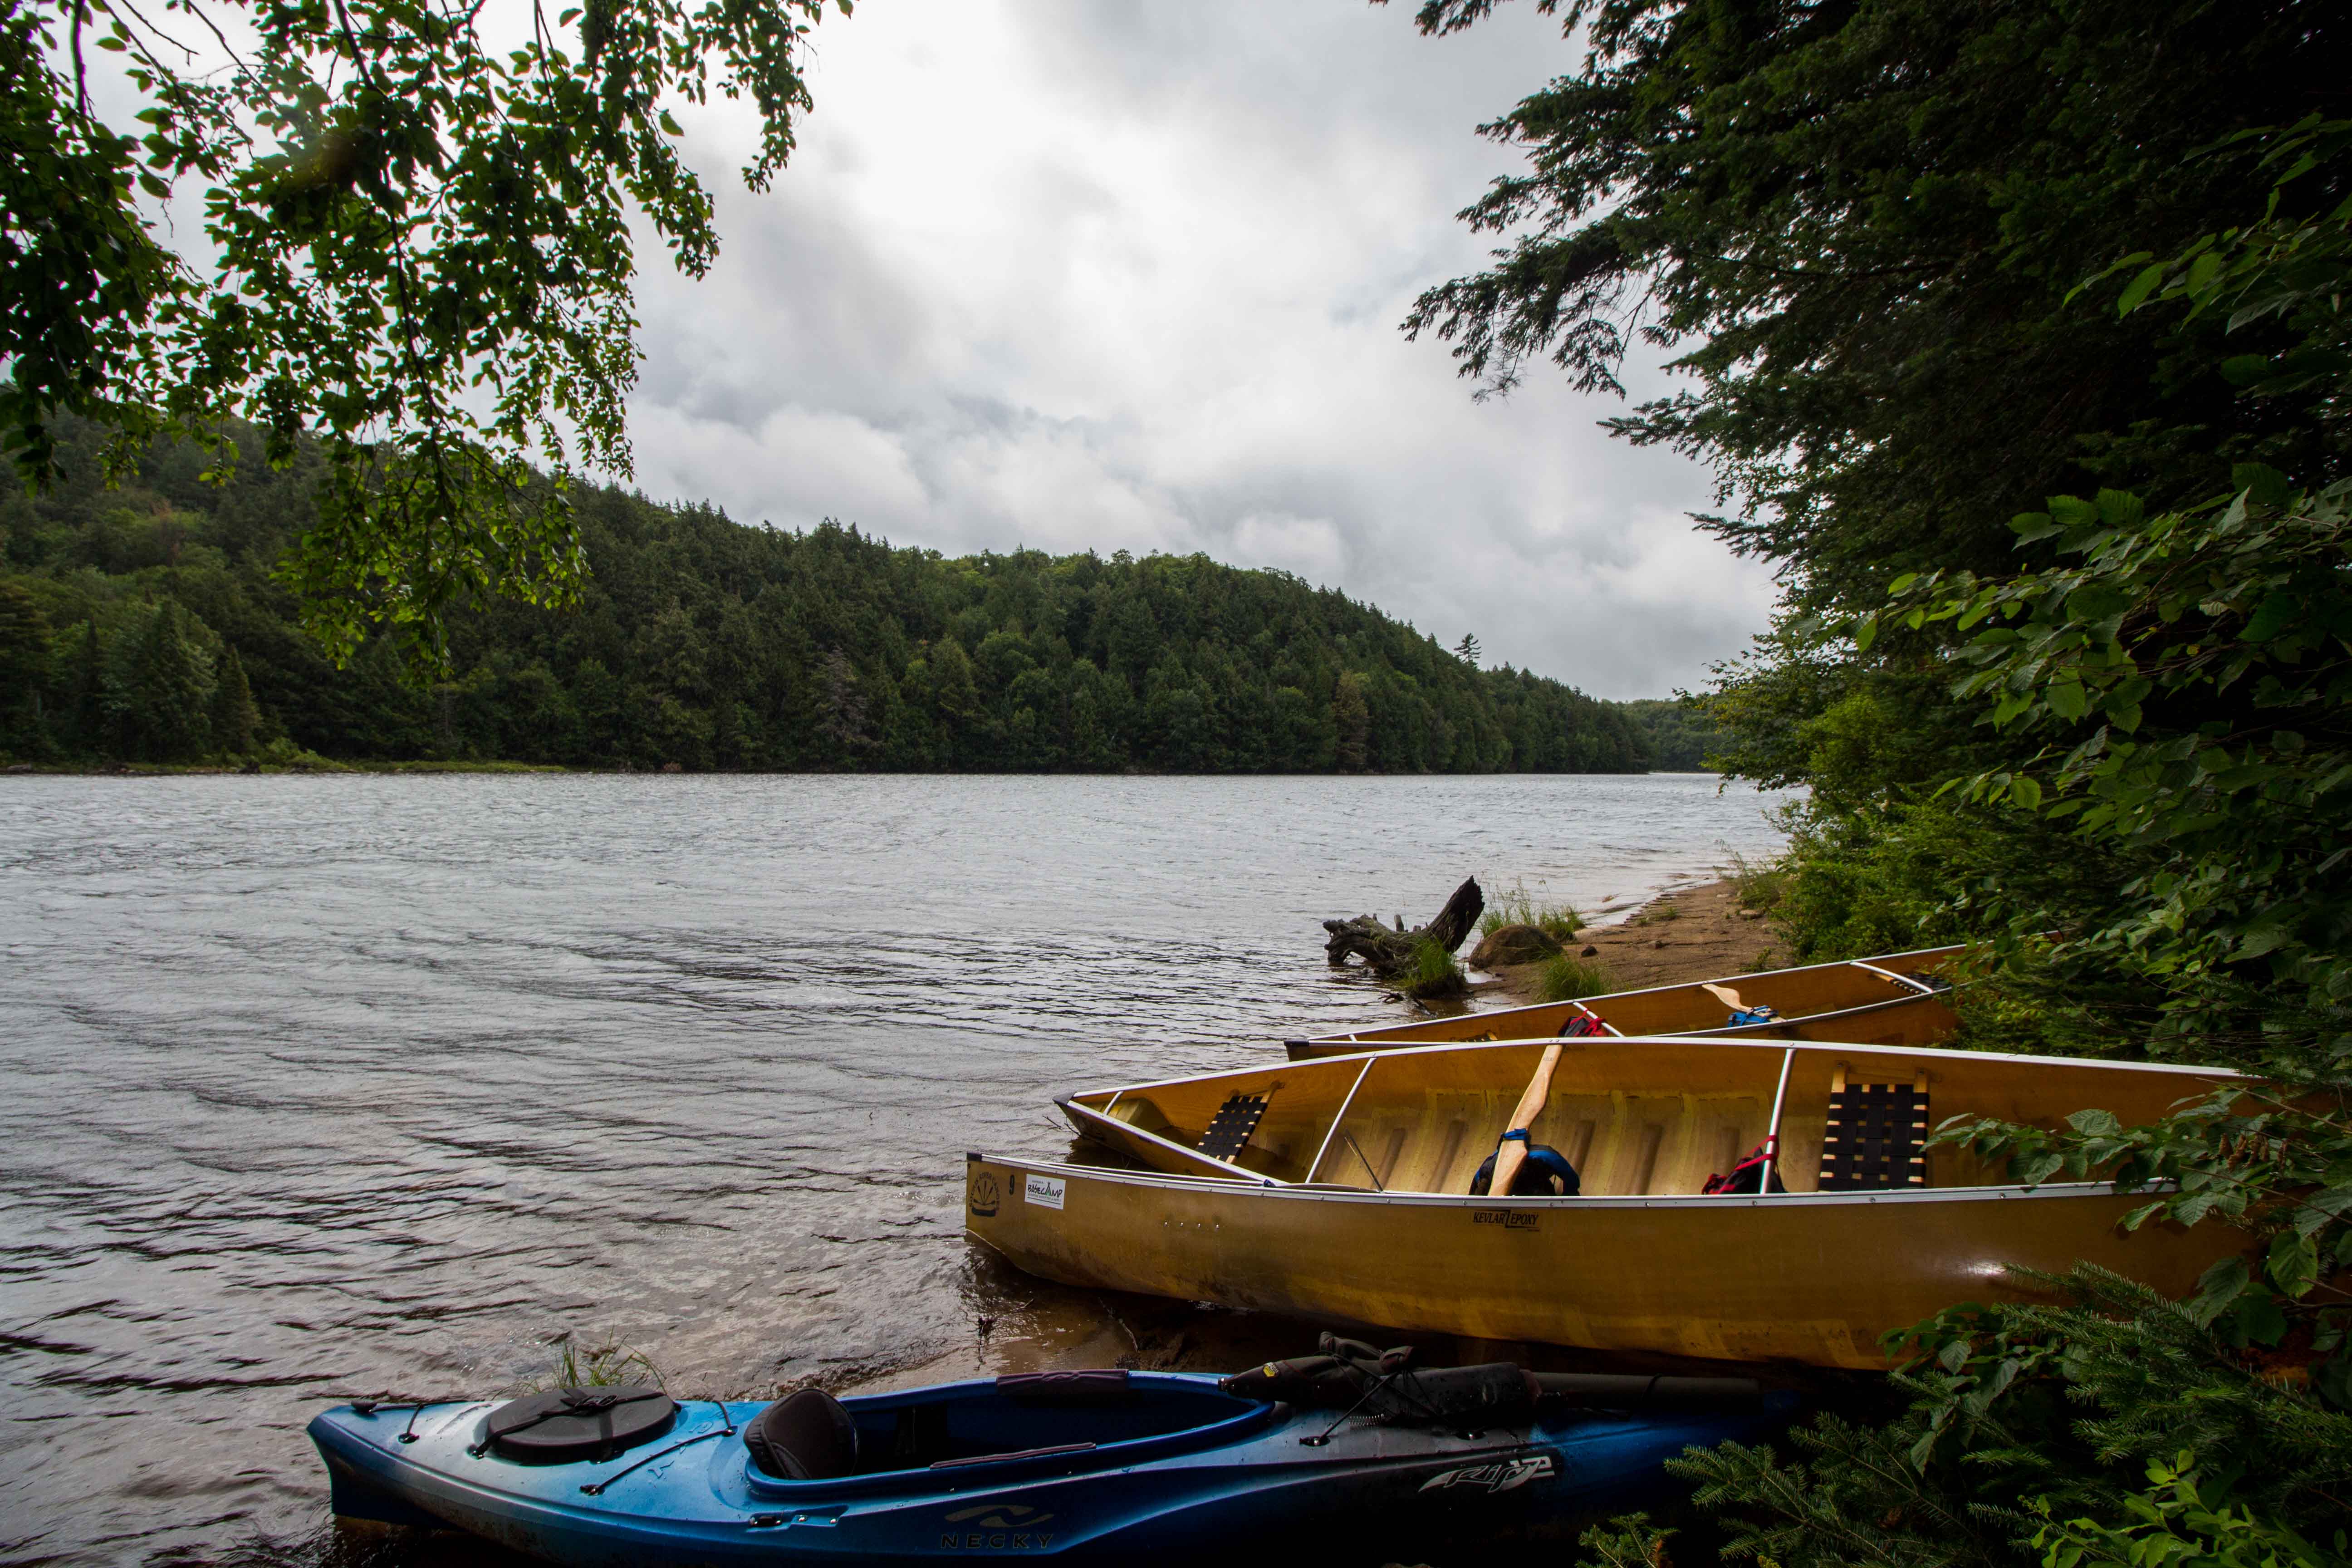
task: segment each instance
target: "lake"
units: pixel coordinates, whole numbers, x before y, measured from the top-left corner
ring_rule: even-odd
[[[992,1370],[1250,1352],[1273,1331],[1234,1314],[1062,1291],[969,1255],[960,1226],[964,1151],[1061,1154],[1070,1143],[1054,1092],[1265,1060],[1286,1037],[1405,1016],[1373,986],[1324,964],[1320,920],[1368,911],[1425,921],[1465,874],[1599,910],[1780,846],[1765,797],[1705,775],[1181,778],[541,775],[0,778],[0,1563],[320,1563],[331,1553],[323,1477],[301,1427],[320,1405],[354,1392],[457,1396],[547,1376],[560,1341],[641,1352],[682,1393],[755,1395],[807,1378],[838,1388]]]

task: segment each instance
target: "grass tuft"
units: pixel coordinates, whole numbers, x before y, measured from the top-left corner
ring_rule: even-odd
[[[1787,878],[1783,867],[1777,861],[1753,861],[1734,853],[1729,877],[1737,891],[1740,907],[1769,912],[1782,903],[1787,895]]]
[[[643,1352],[619,1344],[609,1344],[581,1352],[568,1331],[551,1340],[559,1352],[543,1387],[549,1389],[615,1385],[647,1382],[666,1386],[666,1379],[655,1363]]]
[[[1510,889],[1497,894],[1495,900],[1482,915],[1478,925],[1482,935],[1490,935],[1506,925],[1521,924],[1536,926],[1556,940],[1564,942],[1582,929],[1585,921],[1571,905],[1543,903],[1525,888],[1523,881],[1516,879]]]
[[[1435,941],[1425,937],[1416,941],[1409,965],[1389,977],[1390,983],[1407,994],[1418,997],[1460,994],[1467,990],[1467,979],[1454,955]]]
[[[1581,958],[1573,952],[1563,952],[1546,961],[1537,977],[1533,991],[1538,1002],[1559,1002],[1607,994],[1617,988],[1613,976],[1604,964]]]

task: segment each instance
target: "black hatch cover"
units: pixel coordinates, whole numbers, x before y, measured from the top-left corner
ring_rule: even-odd
[[[608,1458],[659,1436],[671,1426],[677,1406],[661,1389],[649,1384],[560,1389],[511,1401],[493,1410],[487,1419],[484,1446],[502,1458],[532,1463],[557,1463]]]

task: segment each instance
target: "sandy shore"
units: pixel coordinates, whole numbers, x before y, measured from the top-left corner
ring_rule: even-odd
[[[1763,918],[1742,918],[1734,883],[1721,879],[1667,890],[1633,910],[1619,923],[1587,928],[1570,947],[1609,970],[1612,990],[1627,990],[1700,980],[1783,964],[1776,947],[1777,937]],[[1501,965],[1475,992],[1479,1005],[1507,1005],[1532,1000],[1532,986],[1541,965]]]

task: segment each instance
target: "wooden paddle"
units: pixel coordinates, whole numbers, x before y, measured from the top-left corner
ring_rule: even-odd
[[[1529,1129],[1547,1104],[1551,1079],[1561,1055],[1562,1046],[1556,1042],[1547,1047],[1535,1072],[1517,1105],[1507,1129]],[[1499,1142],[1489,1193],[1493,1195],[1508,1195],[1517,1171],[1525,1160],[1528,1142],[1523,1140],[1505,1139]]]
[[[1701,983],[1700,988],[1736,1012],[1746,1010],[1746,1006],[1737,991],[1730,987],[1710,983]]]

